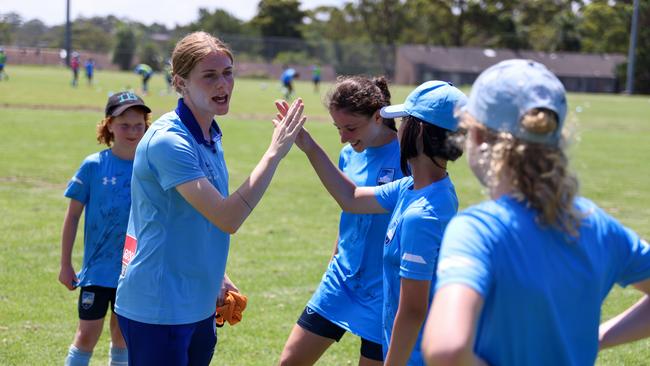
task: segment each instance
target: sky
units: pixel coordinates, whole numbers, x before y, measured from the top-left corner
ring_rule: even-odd
[[[125,17],[149,25],[155,22],[164,24],[170,28],[180,25],[185,25],[197,19],[199,8],[206,8],[213,12],[217,7],[225,10],[242,20],[250,20],[256,13],[259,0],[109,0],[70,0],[71,6],[71,18],[75,19],[79,16],[85,17],[114,15],[120,18]],[[66,0],[0,0],[0,13],[16,12],[25,20],[39,19],[49,26],[65,23],[66,9]],[[346,0],[301,0],[302,10],[311,9],[320,5],[341,6]]]

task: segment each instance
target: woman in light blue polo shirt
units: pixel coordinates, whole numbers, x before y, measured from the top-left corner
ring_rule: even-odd
[[[356,213],[390,213],[391,217],[384,237],[383,248],[383,277],[382,342],[385,364],[406,365],[424,365],[419,350],[419,340],[433,291],[438,251],[444,228],[457,211],[458,203],[454,187],[446,170],[448,161],[455,161],[462,153],[457,137],[457,124],[454,114],[456,106],[465,103],[465,95],[449,83],[440,81],[429,81],[416,88],[407,98],[405,104],[383,107],[379,114],[385,118],[403,117],[398,133],[400,146],[400,168],[407,177],[377,187],[358,187],[333,165],[321,147],[304,130],[295,142],[306,155],[324,185],[345,212]]]
[[[622,225],[592,202],[577,195],[578,180],[568,170],[568,162],[563,148],[562,129],[567,110],[565,90],[561,82],[544,65],[528,60],[507,60],[485,70],[474,84],[460,124],[468,130],[466,150],[470,167],[476,176],[489,190],[490,200],[469,208],[452,220],[444,234],[437,273],[437,290],[428,319],[422,347],[430,364],[463,365],[486,363],[492,365],[593,365],[599,349],[650,335],[650,302],[647,295],[628,312],[599,327],[601,305],[614,284],[633,285],[646,294],[650,293],[650,246],[635,233]]]
[[[260,200],[282,158],[287,154],[304,122],[302,100],[294,102],[286,119],[275,127],[270,146],[249,177],[231,196],[228,191],[228,176],[221,142],[223,134],[213,118],[228,112],[234,84],[232,52],[219,40],[203,31],[186,35],[176,46],[172,55],[173,84],[177,92],[182,95],[175,110],[164,115],[154,122],[137,147],[134,163],[132,185],[132,203],[115,308],[129,351],[129,365],[209,365],[217,339],[214,321],[215,305],[225,289],[236,289],[225,274],[230,234],[235,233]]]

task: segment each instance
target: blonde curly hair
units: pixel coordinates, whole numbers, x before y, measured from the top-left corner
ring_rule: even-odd
[[[568,169],[568,159],[564,150],[564,142],[558,146],[529,142],[515,137],[510,133],[491,130],[476,120],[466,112],[462,117],[461,127],[466,129],[473,126],[485,131],[486,140],[482,148],[482,156],[479,163],[486,165],[486,182],[490,188],[496,186],[505,178],[513,189],[512,196],[516,199],[527,204],[539,213],[537,219],[540,224],[554,227],[574,237],[578,236],[581,219],[581,214],[575,209],[573,202],[578,192],[579,185],[576,175]],[[524,115],[520,123],[527,131],[540,134],[549,133],[559,127],[556,113],[545,109],[533,109]],[[566,141],[565,135],[562,141]]]

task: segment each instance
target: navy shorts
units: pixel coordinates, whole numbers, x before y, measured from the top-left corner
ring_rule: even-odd
[[[214,314],[204,320],[195,323],[175,325],[164,325],[143,323],[128,319],[118,314],[118,321],[128,349],[128,366],[168,365],[173,366],[208,366],[213,356],[217,340],[215,318]]]
[[[297,322],[299,326],[308,331],[323,337],[333,339],[338,343],[346,331],[346,330],[325,318],[307,305]],[[361,355],[369,359],[379,361],[383,361],[382,345],[366,339],[361,338],[361,347],[360,351]]]
[[[94,320],[103,319],[106,315],[109,304],[113,312],[116,294],[116,288],[103,287],[99,286],[88,286],[80,288],[78,307],[79,318],[83,320]]]

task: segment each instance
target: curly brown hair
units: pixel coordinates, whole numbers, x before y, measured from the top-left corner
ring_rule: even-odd
[[[114,139],[114,135],[109,130],[110,124],[118,117],[107,116],[98,123],[96,127],[96,138],[99,144],[104,144],[111,148]],[[151,120],[151,113],[144,113],[145,117],[145,131],[147,130],[150,124]]]
[[[330,110],[334,109],[343,111],[347,113],[355,114],[370,117],[380,109],[385,106],[390,105],[391,94],[388,88],[387,80],[383,76],[377,77],[371,79],[363,76],[347,76],[338,78],[336,83],[326,97],[326,107]],[[395,121],[391,118],[383,118],[383,124],[390,128],[391,130],[396,131]]]

